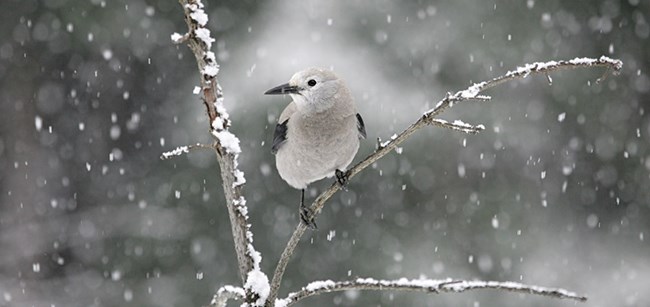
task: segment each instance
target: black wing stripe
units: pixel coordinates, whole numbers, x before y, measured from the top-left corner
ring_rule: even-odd
[[[288,120],[290,119],[288,119],[281,123],[278,123],[275,128],[274,135],[271,152],[274,154],[278,151],[282,144],[287,140],[287,135],[286,137],[288,127],[287,126]]]
[[[357,127],[361,138],[365,139],[367,135],[366,133],[364,121],[359,113],[356,114],[357,122]]]

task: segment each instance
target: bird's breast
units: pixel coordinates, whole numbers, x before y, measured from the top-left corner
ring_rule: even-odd
[[[282,146],[276,155],[276,165],[283,179],[295,187],[303,186],[312,182],[332,175],[336,169],[345,169],[350,163],[358,150],[359,144],[355,115],[347,117],[323,119],[303,118],[292,123],[293,117],[289,120],[286,143]]]
[[[314,148],[316,150],[323,148],[332,149],[333,146],[341,146],[352,139],[356,130],[356,123],[353,116],[345,117],[334,117],[322,119],[303,119],[299,124],[294,127],[297,131],[292,131],[296,136],[297,145]]]

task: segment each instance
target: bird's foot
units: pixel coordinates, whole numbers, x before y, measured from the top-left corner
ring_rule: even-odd
[[[300,207],[300,212],[299,212],[301,220],[305,225],[313,230],[317,230],[317,226],[315,222],[313,211],[309,207],[302,205]]]
[[[345,171],[345,172],[338,169],[336,169],[335,174],[338,182],[343,190],[347,191],[348,189],[347,187],[348,183],[349,175],[348,171]]]

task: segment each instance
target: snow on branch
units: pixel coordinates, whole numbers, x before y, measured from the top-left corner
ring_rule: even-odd
[[[189,146],[180,146],[171,151],[163,152],[160,158],[163,160],[165,160],[175,156],[180,156],[184,154],[185,153],[189,153]]]
[[[171,37],[172,42],[176,44],[180,44],[186,42],[189,38],[189,34],[187,33],[183,35],[180,34],[175,32],[175,33],[172,34]]]
[[[617,75],[622,68],[623,62],[617,59],[612,59],[606,56],[602,56],[598,59],[590,58],[575,58],[570,60],[566,60],[542,62],[537,62],[520,67],[501,76],[496,77],[490,80],[474,84],[466,89],[457,92],[453,94],[448,93],[446,97],[437,104],[435,108],[425,112],[425,116],[432,117],[438,115],[447,108],[453,106],[454,103],[471,99],[484,99],[486,96],[477,95],[482,91],[512,80],[525,78],[532,74],[537,74],[541,73],[546,75],[548,80],[551,80],[549,73],[559,70],[566,69],[592,67],[605,67],[607,68],[602,77],[596,80],[598,82],[604,80],[610,71]]]
[[[162,160],[166,160],[175,157],[177,157],[196,149],[206,149],[208,148],[213,149],[213,146],[198,143],[197,144],[184,146],[180,146],[170,151],[164,152],[161,154],[160,159]]]
[[[227,301],[231,299],[238,300],[242,300],[246,296],[245,292],[243,288],[227,285],[220,288],[214,296],[210,304],[210,306],[222,307],[226,307]]]
[[[428,120],[430,124],[445,128],[470,134],[475,134],[480,132],[484,130],[485,126],[481,124],[475,126],[464,122],[459,120],[455,120],[454,122],[449,122],[445,120],[439,119],[434,119],[432,118]]]
[[[445,280],[417,279],[410,280],[405,278],[394,280],[378,280],[371,278],[358,278],[354,280],[334,282],[330,280],[313,282],[302,288],[300,291],[291,293],[285,298],[276,300],[275,307],[288,307],[305,298],[316,295],[332,292],[352,290],[375,290],[384,291],[388,290],[399,291],[414,291],[434,293],[451,292],[457,293],[477,289],[489,289],[504,290],[529,294],[548,296],[563,299],[571,299],[579,301],[587,301],[586,297],[577,294],[563,289],[542,287],[512,282],[480,281],[470,281],[446,279]]]
[[[449,93],[430,110],[421,115],[416,121],[399,134],[392,137],[390,141],[384,143],[378,142],[380,146],[372,153],[347,171],[348,178],[351,178],[396,148],[416,131],[428,125],[434,125],[469,133],[477,133],[484,129],[483,125],[473,125],[464,123],[460,121],[449,122],[435,118],[456,103],[471,100],[479,100],[483,101],[490,100],[490,96],[478,95],[483,91],[512,80],[521,79],[533,74],[545,74],[549,80],[548,74],[555,71],[578,68],[603,67],[607,69],[599,80],[603,80],[608,72],[619,73],[623,65],[622,61],[603,56],[597,59],[591,58],[576,58],[569,60],[542,62],[527,64],[505,74],[486,81],[474,84],[464,90],[453,93]],[[287,265],[307,227],[304,222],[300,222],[290,238],[277,264],[271,283],[271,291],[266,303],[266,307],[271,307],[276,300],[281,281]],[[310,207],[312,214],[305,219],[313,220],[316,215],[320,213],[326,202],[330,198],[342,187],[335,181],[330,187],[319,195]]]
[[[488,289],[505,290],[515,292],[538,295],[548,296],[563,299],[571,299],[582,302],[587,300],[587,296],[578,295],[577,293],[560,288],[550,288],[525,284],[514,282],[481,281],[480,281],[455,281],[441,286],[440,292],[463,292],[468,290],[481,289]]]
[[[174,43],[186,42],[195,56],[200,75],[200,88],[195,94],[200,93],[209,119],[209,130],[217,142],[213,147],[216,152],[221,170],[222,183],[230,220],[239,266],[240,276],[244,284],[255,286],[245,287],[245,296],[246,302],[253,302],[261,298],[265,300],[268,293],[255,292],[260,289],[264,289],[263,281],[268,280],[260,270],[261,254],[255,250],[253,243],[253,237],[248,220],[248,209],[241,190],[246,181],[243,173],[238,167],[238,156],[241,151],[239,140],[233,133],[229,131],[230,121],[229,115],[223,103],[223,93],[216,77],[219,71],[219,67],[215,55],[210,49],[214,41],[207,26],[209,19],[204,10],[204,5],[201,0],[178,0],[183,8],[188,31],[186,34],[175,33],[170,36]],[[190,149],[181,147],[162,156],[168,157],[180,154]]]

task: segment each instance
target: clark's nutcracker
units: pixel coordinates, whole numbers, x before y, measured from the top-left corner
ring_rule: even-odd
[[[301,218],[308,226],[315,228],[314,220],[308,220],[310,213],[304,202],[304,192],[308,184],[335,175],[339,183],[344,187],[347,182],[347,173],[343,171],[352,161],[359,148],[359,139],[367,137],[363,120],[357,112],[351,93],[342,80],[329,70],[317,68],[310,68],[293,75],[288,83],[273,88],[265,92],[266,95],[289,94],[293,100],[283,111],[275,128],[272,151],[276,156],[276,166],[280,175],[290,186],[301,190],[300,213]]]

